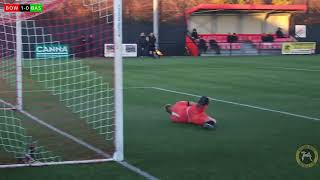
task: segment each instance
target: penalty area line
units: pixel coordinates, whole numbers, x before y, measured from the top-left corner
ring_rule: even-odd
[[[105,152],[87,143],[82,140],[77,138],[72,135],[65,132],[49,124],[27,112],[23,110],[18,110],[18,111],[31,119],[36,122],[53,131],[77,143],[99,154],[108,159],[113,159],[112,156]],[[117,163],[131,171],[149,180],[157,180],[159,179],[133,165],[125,161],[114,161]],[[8,106],[12,109],[16,107],[10,103],[7,102],[0,99],[0,102],[7,105]]]
[[[276,110],[263,107],[259,106],[252,105],[246,104],[230,101],[220,99],[209,97],[207,97],[211,100],[224,103],[240,106],[256,109],[264,111],[272,112],[286,115],[300,118],[312,120],[316,121],[320,121],[320,118],[313,117],[309,116],[292,113],[284,111]],[[185,95],[195,97],[201,97],[201,95],[198,95],[184,92],[167,89],[158,87],[130,87],[128,88],[123,88],[126,89],[153,89],[161,91],[169,92],[177,94]]]
[[[300,71],[313,72],[320,72],[320,69],[309,69],[301,68],[285,67],[257,67],[260,69],[273,69],[288,70]]]

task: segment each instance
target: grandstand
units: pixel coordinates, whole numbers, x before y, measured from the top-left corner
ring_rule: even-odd
[[[192,56],[205,55],[216,55],[216,53],[210,46],[210,40],[215,40],[222,51],[218,55],[247,55],[270,54],[281,54],[282,44],[285,42],[293,42],[297,40],[289,33],[290,23],[290,19],[293,13],[305,12],[307,9],[306,5],[258,5],[220,4],[201,4],[186,11],[186,19],[188,31],[191,32],[195,27],[199,34],[199,38],[205,40],[209,48],[208,51],[200,53],[195,41],[193,41],[189,35],[186,35],[186,46]],[[238,40],[235,42],[228,42],[228,35],[235,33]],[[279,27],[282,29],[285,37],[278,38],[275,33]],[[266,36],[272,36],[272,41],[266,41],[262,39]]]
[[[35,180],[99,180],[104,179],[139,180],[143,179],[188,180],[308,180],[319,179],[320,127],[320,62],[319,58],[320,50],[320,0],[289,0],[95,0],[0,0],[0,180],[30,179]],[[204,128],[207,122],[197,125],[190,123],[191,107],[202,96],[207,96],[210,102],[203,110],[208,115],[218,121],[211,130]],[[168,104],[173,105],[180,101],[188,101],[184,114],[180,115],[172,110],[174,116],[188,118],[186,123],[174,123],[164,107]],[[36,3],[43,4],[43,12],[5,12],[3,7],[11,3],[15,6]],[[156,47],[164,56],[149,54],[153,48],[148,35],[153,32],[157,40]],[[197,30],[197,36],[192,35],[193,28]]]

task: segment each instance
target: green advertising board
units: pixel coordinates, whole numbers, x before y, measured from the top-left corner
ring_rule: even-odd
[[[69,49],[67,45],[59,44],[39,44],[37,45],[36,46],[36,51],[35,49],[36,54],[36,58],[38,59],[51,58],[64,58],[69,56]]]
[[[282,44],[282,54],[314,54],[315,52],[316,47],[316,43],[314,42],[287,42]]]

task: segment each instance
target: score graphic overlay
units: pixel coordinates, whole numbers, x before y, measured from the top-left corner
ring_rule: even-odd
[[[4,4],[4,12],[33,12],[38,13],[43,12],[43,5],[41,4]]]

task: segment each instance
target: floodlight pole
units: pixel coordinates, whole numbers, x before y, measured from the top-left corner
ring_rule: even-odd
[[[22,26],[20,18],[19,20],[20,13],[16,13],[16,92],[16,100],[17,104],[16,107],[18,110],[22,110],[23,109],[23,105],[22,82]]]
[[[122,0],[113,0],[114,22],[114,58],[115,80],[115,116],[115,152],[113,156],[113,159],[117,161],[123,161],[124,159],[124,146],[123,142],[124,137],[123,132],[123,75],[122,42]]]
[[[155,45],[157,49],[158,47],[159,49],[159,0],[153,0],[153,32],[156,39],[157,40]]]

